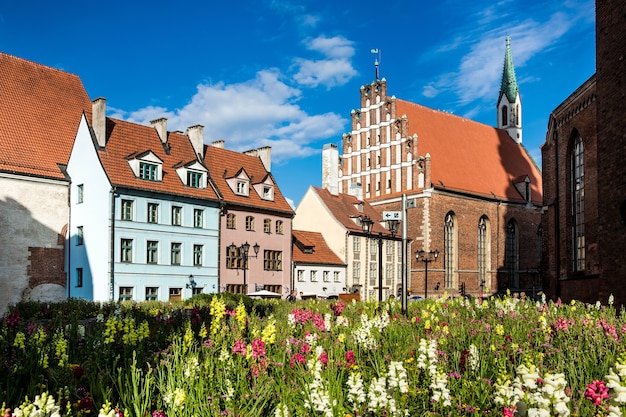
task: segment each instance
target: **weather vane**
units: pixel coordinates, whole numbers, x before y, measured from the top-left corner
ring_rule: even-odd
[[[376,58],[374,63],[375,67],[375,78],[377,82],[379,78],[379,66],[381,59],[381,52],[377,48],[375,49],[371,49],[371,53],[376,55]]]

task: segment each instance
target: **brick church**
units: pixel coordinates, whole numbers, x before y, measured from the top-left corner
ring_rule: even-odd
[[[529,294],[538,292],[542,286],[540,271],[542,180],[539,169],[522,144],[522,107],[514,70],[510,42],[507,37],[501,87],[496,104],[496,128],[448,113],[435,110],[389,95],[386,79],[378,79],[360,89],[360,107],[352,112],[352,130],[342,137],[342,154],[335,145],[325,147],[323,153],[322,186],[334,194],[350,194],[371,204],[379,210],[406,213],[404,255],[409,294],[431,297],[461,293],[473,295],[498,293],[508,289]],[[423,255],[437,252],[437,257],[422,263]],[[348,286],[358,277],[348,276]],[[415,259],[418,251],[423,251],[420,258]]]
[[[567,301],[574,299],[592,303],[599,301],[606,303],[610,295],[614,295],[615,303],[626,305],[626,264],[623,257],[626,252],[626,141],[626,122],[624,116],[624,101],[626,97],[626,43],[623,38],[626,31],[626,3],[620,0],[596,0],[596,72],[557,107],[550,115],[546,140],[542,147],[542,158],[544,181],[543,193],[546,210],[542,220],[544,233],[543,272],[546,281],[545,290],[549,296]]]

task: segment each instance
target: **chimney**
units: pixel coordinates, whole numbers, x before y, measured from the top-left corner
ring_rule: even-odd
[[[211,144],[211,146],[218,148],[224,149],[225,145],[225,141],[223,140],[216,140],[218,141],[213,141]]]
[[[92,101],[92,125],[96,138],[99,147],[104,148],[106,144],[106,99],[101,97]]]
[[[196,154],[202,156],[203,154],[203,144],[204,138],[203,134],[204,126],[198,124],[187,128],[186,133],[185,133],[188,137],[193,147]]]
[[[258,156],[261,160],[267,172],[271,172],[271,147],[269,146],[265,146],[257,149],[257,154]]]
[[[331,194],[336,195],[338,194],[338,173],[339,167],[338,165],[339,157],[337,145],[333,144],[327,144],[323,146],[322,157],[322,188],[327,189]]]
[[[165,144],[167,141],[167,119],[165,118],[161,118],[150,121],[151,126],[156,130],[161,140],[161,142]]]
[[[350,184],[349,195],[351,195],[355,197],[359,200],[363,200],[363,189],[362,184],[358,182],[355,182]]]
[[[242,154],[259,158],[263,164],[267,172],[271,172],[271,147],[266,146],[257,149],[253,149],[241,152]]]

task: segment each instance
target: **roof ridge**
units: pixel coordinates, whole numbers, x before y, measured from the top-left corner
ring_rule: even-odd
[[[78,74],[57,68],[53,67],[49,65],[43,64],[24,58],[13,55],[0,51],[0,55],[11,59],[24,62],[39,67],[44,67],[48,69],[60,72],[80,78]]]

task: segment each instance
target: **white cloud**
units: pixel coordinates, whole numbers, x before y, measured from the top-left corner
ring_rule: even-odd
[[[546,9],[543,15],[547,17],[543,22],[526,17],[524,8],[515,9],[511,1],[502,1],[477,12],[477,19],[468,20],[481,22],[478,28],[459,28],[463,36],[456,36],[447,45],[441,45],[436,48],[437,52],[443,56],[463,48],[470,50],[460,59],[458,71],[442,74],[423,89],[422,94],[426,97],[433,97],[447,92],[452,93],[457,97],[457,104],[463,106],[479,100],[491,103],[493,99],[493,92],[498,90],[501,79],[504,55],[505,37],[510,36],[512,40],[511,46],[515,68],[521,68],[531,59],[546,51],[555,44],[582,20],[588,19],[589,0],[580,3],[570,2],[567,7],[560,6],[554,11]]]
[[[298,58],[294,60],[294,66],[296,71],[293,77],[295,81],[301,85],[308,87],[315,87],[322,85],[329,88],[342,85],[348,82],[357,72],[352,65],[351,59],[355,52],[352,42],[341,36],[329,38],[322,35],[316,38],[306,40],[305,43],[309,50],[323,54],[324,58],[317,60]]]
[[[197,87],[197,91],[188,104],[179,109],[169,110],[162,107],[147,107],[128,113],[112,108],[109,116],[147,125],[152,120],[161,117],[168,117],[168,130],[184,130],[189,126],[200,124],[204,126],[205,144],[216,140],[225,140],[227,148],[240,151],[263,146],[272,146],[272,162],[279,164],[283,160],[295,157],[305,157],[320,151],[311,144],[318,140],[331,138],[340,135],[344,128],[346,121],[339,115],[332,113],[311,115],[302,110],[297,104],[302,94],[300,90],[289,86],[281,80],[281,74],[276,70],[265,70],[257,73],[254,79],[242,83],[228,84],[221,82],[214,84],[202,84]]]

